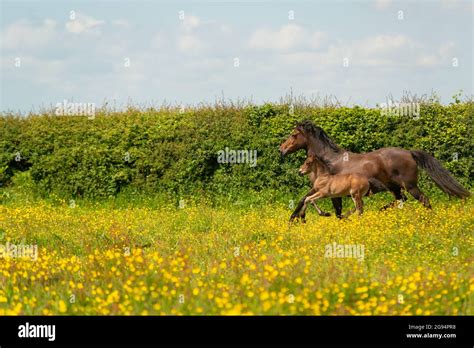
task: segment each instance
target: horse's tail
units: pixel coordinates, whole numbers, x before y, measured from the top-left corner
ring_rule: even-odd
[[[464,198],[470,196],[470,192],[463,187],[452,175],[447,169],[443,167],[441,163],[435,158],[427,152],[419,150],[410,151],[412,156],[416,162],[418,166],[425,170],[433,180],[440,189],[447,194],[451,196],[455,196],[459,198]]]

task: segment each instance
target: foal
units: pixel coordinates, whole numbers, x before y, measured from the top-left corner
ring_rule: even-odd
[[[356,207],[346,214],[345,218],[357,210],[361,215],[363,212],[363,204],[362,197],[368,193],[370,186],[368,178],[364,175],[353,173],[332,175],[328,164],[321,158],[314,154],[310,154],[299,170],[300,174],[303,175],[313,172],[316,177],[313,184],[313,189],[317,192],[306,198],[302,210],[305,211],[308,203],[310,202],[314,204],[314,201],[321,198],[333,198],[342,197],[350,195]]]
[[[316,181],[318,173],[316,168],[313,169],[315,170],[311,170],[307,173],[311,183],[314,187],[314,182]],[[317,211],[320,216],[330,216],[331,214],[327,212],[325,212],[321,209],[319,207],[315,202],[316,201],[311,202]],[[305,217],[306,205],[301,211],[300,217],[301,217],[303,222],[305,222]]]

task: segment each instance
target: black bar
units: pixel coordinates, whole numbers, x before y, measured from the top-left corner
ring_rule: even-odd
[[[393,345],[406,344],[416,346],[424,345],[428,346],[441,345],[457,346],[462,345],[472,347],[474,327],[472,317],[435,316],[395,317],[356,317],[340,316],[322,317],[296,316],[265,317],[261,316],[249,317],[224,317],[202,316],[185,317],[101,316],[57,316],[47,317],[26,316],[10,317],[0,317],[0,347],[37,343],[50,345],[65,344],[160,344],[260,344],[342,344],[346,345],[357,344],[386,344]],[[19,327],[27,323],[36,325],[55,324],[55,340],[50,342],[47,338],[19,338]],[[406,334],[431,334],[455,334],[457,337],[429,338],[408,338]]]

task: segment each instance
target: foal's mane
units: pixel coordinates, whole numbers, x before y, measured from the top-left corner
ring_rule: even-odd
[[[312,121],[308,120],[305,120],[297,124],[296,129],[300,130],[309,135],[320,140],[324,145],[328,147],[332,150],[339,153],[343,150],[328,136],[328,135],[321,127],[314,125]]]
[[[326,159],[322,157],[317,155],[316,153],[311,151],[311,152],[308,153],[308,156],[313,156],[314,158],[318,163],[319,164],[324,167],[325,171],[326,171],[330,174],[333,174],[333,166],[331,162]]]

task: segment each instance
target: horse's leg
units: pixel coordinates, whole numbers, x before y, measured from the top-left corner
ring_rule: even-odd
[[[429,201],[428,197],[418,188],[416,184],[413,184],[408,187],[407,188],[408,192],[416,199],[423,204],[426,208],[430,209],[432,208]]]
[[[355,207],[351,209],[347,211],[348,212],[343,215],[342,214],[342,218],[347,218],[355,212],[357,208]]]
[[[304,221],[305,213],[304,211],[303,214],[301,214],[301,210],[304,204],[306,197],[307,197],[315,193],[315,189],[311,189],[299,202],[293,213],[291,214],[290,218],[290,222],[291,222],[297,218],[299,217],[303,219]]]
[[[321,210],[317,204],[313,201],[312,202],[312,203],[315,208],[318,212],[319,215],[322,216],[329,216],[332,214],[322,211],[324,210]]]
[[[356,208],[352,208],[354,209],[349,210],[347,213],[342,216],[342,218],[346,218],[353,214],[356,210]]]
[[[392,184],[389,186],[389,190],[391,191],[395,198],[395,200],[388,204],[382,207],[380,210],[385,210],[389,208],[394,207],[397,203],[397,201],[401,201],[403,202],[407,200],[407,198],[405,194],[403,194],[401,190],[402,190],[401,186],[400,186],[396,184]]]
[[[311,203],[315,204],[314,201],[320,197],[320,193],[319,192],[315,192],[315,193],[311,195],[307,195],[304,199],[303,205],[301,210],[300,215],[303,223],[304,221],[305,223],[304,215],[305,217],[305,212],[309,203],[311,202]]]
[[[311,202],[318,212],[320,216],[330,216],[330,213],[327,213],[321,210],[316,203],[315,200],[321,197],[321,194],[317,192],[313,195],[307,196],[304,201],[308,203]],[[300,217],[301,217],[303,223],[305,223],[305,212],[307,208],[307,204],[305,203],[302,208],[300,213]]]
[[[342,218],[342,198],[333,198],[331,199],[336,215],[337,218]]]
[[[303,209],[306,210],[308,203],[312,202],[311,203],[315,204],[315,202],[314,201],[318,199],[322,196],[320,192],[318,191],[319,192],[315,192],[314,194],[309,196],[305,198],[305,203],[304,201]]]

